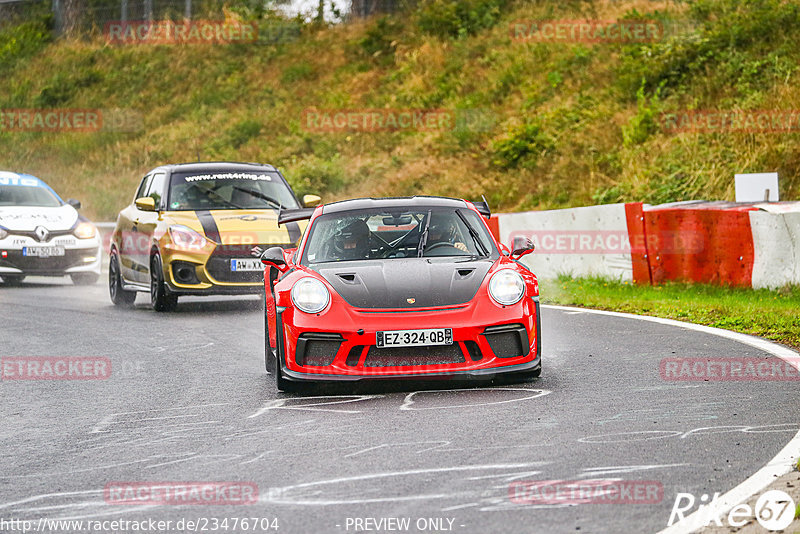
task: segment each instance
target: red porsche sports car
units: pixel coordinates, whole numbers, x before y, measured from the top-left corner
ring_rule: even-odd
[[[528,239],[514,244],[513,253],[494,239],[485,221],[490,215],[487,204],[439,197],[353,199],[306,209],[282,210],[278,224],[311,219],[298,249],[269,248],[261,255],[265,268],[265,358],[267,370],[274,375],[278,389],[286,390],[308,381],[346,381],[381,378],[486,377],[508,372],[537,377],[541,372],[540,316],[537,277],[516,260],[534,249]]]

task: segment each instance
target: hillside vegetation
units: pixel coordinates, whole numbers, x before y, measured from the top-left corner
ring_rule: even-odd
[[[737,172],[779,171],[782,199],[797,199],[800,192],[800,138],[796,132],[676,132],[663,127],[661,113],[689,110],[800,110],[800,6],[783,0],[597,1],[423,0],[412,11],[340,24],[301,23],[299,34],[258,44],[125,46],[107,44],[101,34],[77,39],[54,39],[47,13],[0,28],[0,109],[120,109],[141,119],[135,131],[65,132],[0,131],[0,168],[28,172],[46,180],[65,196],[82,199],[87,214],[108,221],[128,202],[142,173],[161,163],[202,160],[268,161],[282,168],[299,193],[318,192],[328,200],[353,196],[432,194],[477,198],[484,193],[495,210],[541,209],[623,201],[662,202],[700,198],[734,200],[733,175]],[[658,20],[667,35],[650,43],[557,43],[514,40],[509,29],[515,20]],[[454,128],[366,132],[309,130],[302,121],[307,110],[356,110],[377,108],[443,110],[456,117]],[[272,13],[255,13],[232,4],[216,17],[281,24]]]

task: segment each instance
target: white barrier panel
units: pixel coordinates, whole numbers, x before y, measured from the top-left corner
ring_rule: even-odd
[[[752,275],[752,288],[776,288],[789,284],[800,284],[800,211],[788,212],[754,211],[750,212],[750,220],[754,250],[754,261]]]
[[[573,276],[600,276],[632,282],[632,266],[625,208],[625,203],[558,210],[525,212],[497,215],[500,240],[511,249],[514,236],[530,237],[537,249],[520,260],[540,278],[557,278],[561,273]]]

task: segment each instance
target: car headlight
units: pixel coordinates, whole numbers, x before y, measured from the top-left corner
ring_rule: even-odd
[[[174,225],[169,227],[169,232],[172,242],[178,247],[186,249],[200,249],[206,246],[208,241],[205,237],[194,230],[188,227],[181,225]]]
[[[291,299],[295,306],[302,311],[308,313],[318,313],[325,309],[330,299],[330,295],[325,285],[317,279],[310,277],[304,277],[293,285],[291,292]]]
[[[525,292],[525,284],[521,275],[515,271],[510,269],[503,269],[496,272],[490,280],[488,288],[490,296],[498,303],[502,305],[511,305],[516,303],[522,298]]]
[[[74,229],[73,234],[77,237],[81,239],[89,239],[95,237],[97,233],[97,229],[92,223],[84,221],[79,223]]]
[[[5,229],[1,228],[0,229],[0,239],[3,239],[7,237],[8,236],[8,232]]]

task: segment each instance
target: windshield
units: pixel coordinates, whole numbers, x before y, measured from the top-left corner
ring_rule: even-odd
[[[172,211],[189,210],[261,209],[269,208],[276,209],[282,206],[286,208],[299,208],[298,203],[290,190],[276,172],[218,172],[194,173],[175,173],[171,175],[169,192],[168,209]]]
[[[389,210],[363,210],[322,215],[315,220],[304,253],[303,263],[310,264],[344,261],[425,257],[477,257],[494,256],[497,250],[490,235],[477,215],[471,209],[417,208],[410,210],[397,209]]]
[[[48,207],[60,207],[62,203],[57,196],[47,189],[42,187],[0,185],[0,206],[25,206]]]

